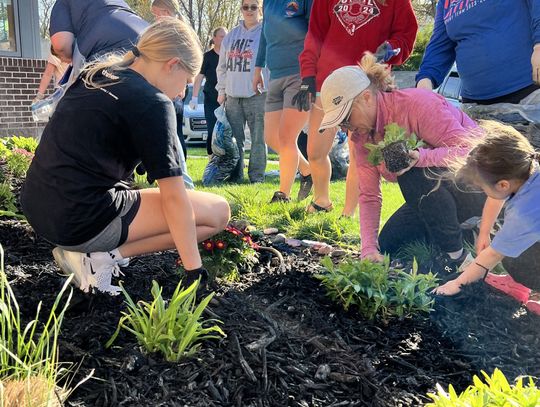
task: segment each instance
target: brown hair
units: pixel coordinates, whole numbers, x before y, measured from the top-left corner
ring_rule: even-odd
[[[173,16],[179,17],[181,15],[180,10],[180,6],[178,0],[153,0],[151,6],[152,7],[156,7],[160,8],[165,9]]]
[[[137,44],[138,53],[142,59],[158,62],[165,62],[176,57],[180,58],[179,66],[192,76],[198,75],[202,62],[202,51],[196,32],[186,23],[173,17],[166,17],[154,23],[143,32]],[[83,70],[83,77],[87,87],[100,88],[112,84],[93,81],[95,75],[105,69],[114,76],[114,71],[126,70],[137,58],[131,50],[123,55],[113,54],[103,61],[92,64]]]
[[[481,183],[493,185],[502,180],[517,180],[524,181],[528,179],[534,168],[534,162],[538,160],[540,155],[523,135],[510,126],[488,120],[481,120],[480,127],[485,131],[485,137],[480,139],[465,159],[451,164],[450,168],[454,174],[456,181],[470,184]]]
[[[376,57],[372,53],[366,52],[359,63],[359,67],[365,72],[371,83],[370,88],[380,91],[388,91],[393,89],[396,87],[395,82],[390,70],[389,65],[380,63],[377,62]]]

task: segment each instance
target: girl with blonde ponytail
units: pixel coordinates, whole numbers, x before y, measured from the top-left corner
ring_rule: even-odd
[[[59,103],[44,132],[21,194],[23,210],[35,231],[57,246],[53,251],[54,258],[65,273],[74,275],[73,282],[84,291],[98,291],[116,295],[120,288],[112,283],[112,276],[118,276],[118,263],[132,256],[176,248],[187,270],[184,285],[205,277],[196,242],[206,239],[224,228],[229,218],[229,209],[226,200],[212,194],[185,190],[181,165],[181,148],[177,137],[175,114],[171,100],[184,90],[187,83],[200,69],[202,53],[195,33],[188,25],[176,19],[168,18],[153,24],[142,35],[137,45],[123,56],[116,56],[88,67]],[[157,180],[158,187],[139,190],[130,189],[128,181],[135,167],[142,162],[149,178]]]
[[[436,266],[444,272],[456,270],[465,257],[460,223],[476,215],[480,215],[485,196],[478,194],[467,194],[459,190],[450,182],[444,182],[434,191],[438,179],[432,175],[447,166],[448,158],[467,155],[470,139],[479,136],[476,123],[463,112],[449,104],[438,94],[422,89],[413,89],[396,90],[388,67],[375,61],[374,55],[366,54],[359,65],[340,68],[331,73],[322,85],[321,100],[324,116],[319,130],[340,126],[352,134],[355,162],[350,162],[357,168],[360,211],[361,257],[381,262],[384,254],[396,255],[403,246],[414,241],[424,241],[438,247],[441,252]],[[384,128],[390,124],[396,124],[408,134],[414,133],[425,144],[404,154],[410,166],[395,173],[390,173],[383,162],[376,165],[368,160],[369,152],[365,143],[376,144],[388,137]],[[379,235],[379,226],[382,200],[380,186],[381,176],[390,181],[398,182],[405,201],[404,205],[395,212],[387,222]]]

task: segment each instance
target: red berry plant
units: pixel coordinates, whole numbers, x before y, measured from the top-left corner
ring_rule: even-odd
[[[241,270],[250,268],[258,262],[258,254],[256,250],[259,246],[252,239],[250,233],[246,230],[241,230],[230,225],[226,229],[211,238],[200,243],[199,246],[203,265],[209,272],[212,279],[219,278],[223,278],[230,281],[237,281]],[[179,270],[183,270],[182,262],[179,258],[177,264]]]

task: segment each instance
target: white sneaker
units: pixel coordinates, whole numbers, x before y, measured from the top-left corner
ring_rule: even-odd
[[[130,262],[130,258],[128,257],[122,259],[117,261],[118,266],[122,267],[126,267],[129,266]]]
[[[62,271],[67,275],[73,274],[73,284],[80,288],[83,292],[91,292],[92,288],[100,292],[107,293],[111,295],[118,295],[121,291],[120,287],[111,284],[112,276],[118,276],[120,272],[117,262],[108,256],[108,253],[82,253],[69,251],[56,247],[53,251],[54,258]]]

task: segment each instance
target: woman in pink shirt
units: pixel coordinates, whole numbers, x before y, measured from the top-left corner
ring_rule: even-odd
[[[463,112],[449,104],[439,95],[427,90],[414,88],[401,90],[396,90],[389,70],[386,65],[376,63],[373,55],[367,54],[362,59],[360,66],[347,66],[334,71],[324,82],[321,92],[321,99],[324,115],[320,130],[340,126],[352,132],[359,180],[359,190],[361,246],[361,257],[381,262],[383,257],[381,253],[395,254],[402,246],[413,241],[424,240],[439,247],[441,251],[441,268],[450,272],[457,269],[467,255],[463,250],[463,240],[460,223],[473,216],[481,214],[485,195],[466,193],[459,190],[450,182],[444,182],[437,188],[437,173],[446,167],[447,159],[468,154],[471,137],[481,136],[476,123]],[[383,164],[374,166],[368,162],[369,151],[365,146],[366,142],[376,144],[383,139],[385,125],[395,123],[410,133],[415,133],[425,146],[409,152],[411,166],[396,173],[390,173]],[[390,181],[397,181],[406,203],[396,211],[387,222],[379,235],[380,217],[382,198],[380,187],[381,176]]]

